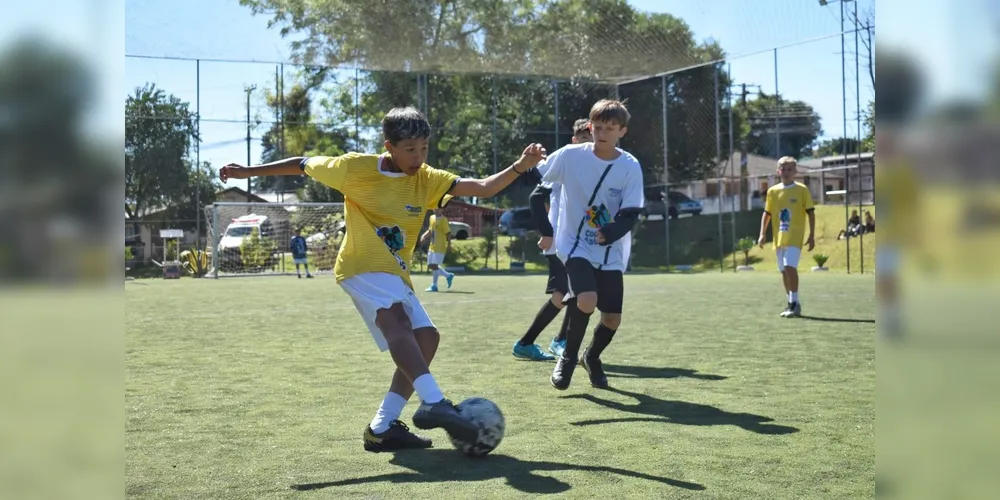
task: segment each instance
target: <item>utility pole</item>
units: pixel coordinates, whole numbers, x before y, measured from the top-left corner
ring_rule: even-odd
[[[246,137],[247,155],[247,166],[252,165],[251,152],[251,96],[253,91],[257,89],[255,84],[250,86],[245,86],[246,98],[246,121],[247,133]],[[251,179],[247,178],[247,203],[251,202],[250,196],[252,191],[251,186]]]

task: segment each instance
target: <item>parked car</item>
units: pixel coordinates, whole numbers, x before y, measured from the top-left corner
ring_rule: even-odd
[[[501,234],[511,236],[523,237],[528,232],[536,229],[530,208],[525,207],[506,210],[500,217],[498,229]]]
[[[668,203],[665,215],[664,204],[662,200],[648,200],[644,208],[645,216],[656,215],[662,216],[667,215],[671,218],[676,218],[680,215],[685,214],[689,214],[693,216],[697,216],[701,214],[703,210],[703,206],[699,201],[692,199],[683,193],[675,191],[669,191],[666,195]]]
[[[463,222],[449,220],[450,233],[453,239],[460,240],[465,240],[469,238],[472,233],[470,225]]]

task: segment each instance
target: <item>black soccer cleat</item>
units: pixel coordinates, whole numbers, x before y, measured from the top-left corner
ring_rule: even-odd
[[[364,450],[375,453],[389,451],[395,451],[405,449],[424,449],[432,446],[432,440],[417,435],[411,432],[406,424],[398,420],[392,420],[389,429],[379,434],[375,434],[369,425],[366,429],[363,436],[364,442]]]
[[[582,365],[587,372],[592,386],[596,388],[600,388],[604,389],[609,387],[608,379],[604,370],[602,362],[599,358],[592,358],[588,356],[590,350],[586,350],[582,359]]]
[[[442,428],[452,437],[461,441],[473,442],[478,439],[480,429],[474,422],[462,415],[458,409],[447,398],[435,403],[424,403],[417,409],[412,418],[414,424],[417,428],[426,430],[437,428]]]
[[[577,360],[568,358],[564,355],[557,358],[557,363],[553,371],[550,381],[553,387],[559,390],[566,390],[570,385],[573,373],[577,364]]]

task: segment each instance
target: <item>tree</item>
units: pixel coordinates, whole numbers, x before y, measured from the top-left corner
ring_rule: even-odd
[[[519,0],[503,2],[492,0],[457,0],[446,2],[403,0],[389,4],[352,0],[306,3],[290,0],[240,0],[259,14],[270,15],[272,25],[280,25],[283,35],[297,35],[292,47],[297,58],[303,62],[350,63],[368,68],[361,81],[360,122],[375,125],[388,108],[424,102],[433,130],[428,163],[466,175],[492,174],[495,148],[501,170],[527,142],[541,142],[551,151],[567,143],[573,120],[586,116],[596,100],[614,95],[614,86],[595,79],[656,73],[672,66],[690,65],[725,57],[719,43],[696,43],[689,27],[681,20],[667,14],[649,14],[637,11],[623,0]],[[713,72],[720,74],[720,95],[730,84],[718,65],[671,75],[670,92],[671,112],[671,178],[699,178],[716,165],[715,142],[700,129],[684,127],[686,117],[701,123],[714,119],[714,104],[724,100],[713,97]],[[635,126],[621,143],[642,162],[647,177],[662,176],[662,127]],[[645,123],[646,115],[660,121],[659,78],[636,83],[629,104],[637,123]],[[329,100],[339,105],[342,119],[354,119],[354,86],[349,84]],[[554,130],[555,91],[551,77],[558,77],[561,138],[548,131]],[[519,199],[526,188],[515,184],[503,195]],[[427,72],[425,95],[416,95],[421,72]],[[494,77],[471,73],[535,75],[539,77]],[[369,148],[381,149],[379,140]]]
[[[867,110],[864,116],[864,125],[866,133],[865,137],[862,142],[862,151],[867,151],[874,152],[876,143],[875,140],[875,100],[870,100],[868,104]]]
[[[814,155],[818,157],[835,156],[846,154],[856,154],[858,151],[858,141],[854,138],[834,138],[822,142],[815,150]]]
[[[194,114],[189,108],[189,104],[157,87],[152,83],[138,88],[126,99],[125,110],[126,129],[125,146],[125,211],[130,219],[137,220],[153,209],[166,207],[183,200],[193,174],[189,153],[193,141],[198,140]]]
[[[749,131],[747,137],[748,151],[754,154],[774,158],[785,156],[811,156],[814,142],[822,132],[820,117],[810,105],[802,101],[786,101],[779,95],[769,95],[761,92],[756,99],[748,100],[746,109],[742,110],[749,125]],[[780,133],[780,150],[778,149],[779,135]]]

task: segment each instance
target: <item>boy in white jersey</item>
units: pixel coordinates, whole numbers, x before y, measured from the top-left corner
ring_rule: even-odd
[[[415,390],[422,403],[412,416],[413,423],[420,429],[443,428],[452,436],[467,441],[476,439],[480,428],[444,397],[428,367],[439,345],[439,333],[414,293],[409,273],[409,264],[427,209],[444,206],[454,196],[492,197],[544,158],[544,148],[536,144],[528,146],[514,165],[485,179],[463,179],[452,173],[425,165],[431,127],[424,116],[415,108],[395,108],[384,117],[382,124],[386,154],[377,155],[350,153],[337,157],[297,157],[252,167],[229,163],[219,171],[221,180],[280,175],[307,175],[344,194],[347,231],[341,245],[334,271],[337,281],[352,299],[380,350],[388,350],[397,368],[392,378],[388,393],[363,435],[364,450],[374,452],[431,447],[431,441],[413,433],[398,419],[406,403]]]
[[[565,316],[557,336],[551,341],[548,349],[551,355],[544,352],[534,343],[540,334],[568,303],[563,301],[570,290],[564,265],[557,255],[554,247],[543,252],[547,259],[549,274],[545,292],[551,297],[546,301],[523,337],[513,345],[512,354],[515,358],[539,361],[548,361],[560,356],[565,347],[567,321]],[[531,197],[531,203],[540,205],[532,208],[532,216],[546,215],[534,222],[544,236],[551,236],[559,211],[560,185],[551,183],[542,183],[539,187],[541,195]],[[588,118],[576,120],[573,128],[574,134],[571,140],[571,144],[580,144],[592,141]],[[535,170],[537,183],[541,181],[541,177],[548,165],[542,161]]]
[[[623,274],[627,264],[627,248],[623,240],[632,230],[644,205],[642,169],[635,157],[616,147],[617,141],[626,134],[630,114],[622,102],[614,100],[601,100],[592,107],[589,119],[594,143],[567,146],[553,153],[548,159],[543,181],[561,184],[560,207],[554,236],[542,236],[539,245],[545,251],[555,246],[558,257],[565,263],[571,297],[575,298],[575,304],[567,308],[568,326],[566,347],[558,360],[550,381],[555,388],[564,390],[568,388],[579,357],[579,352],[591,314],[597,309],[601,310],[601,320],[595,329],[591,344],[583,354],[583,363],[593,386],[603,388],[609,385],[599,357],[612,340],[620,324],[623,298]]]

